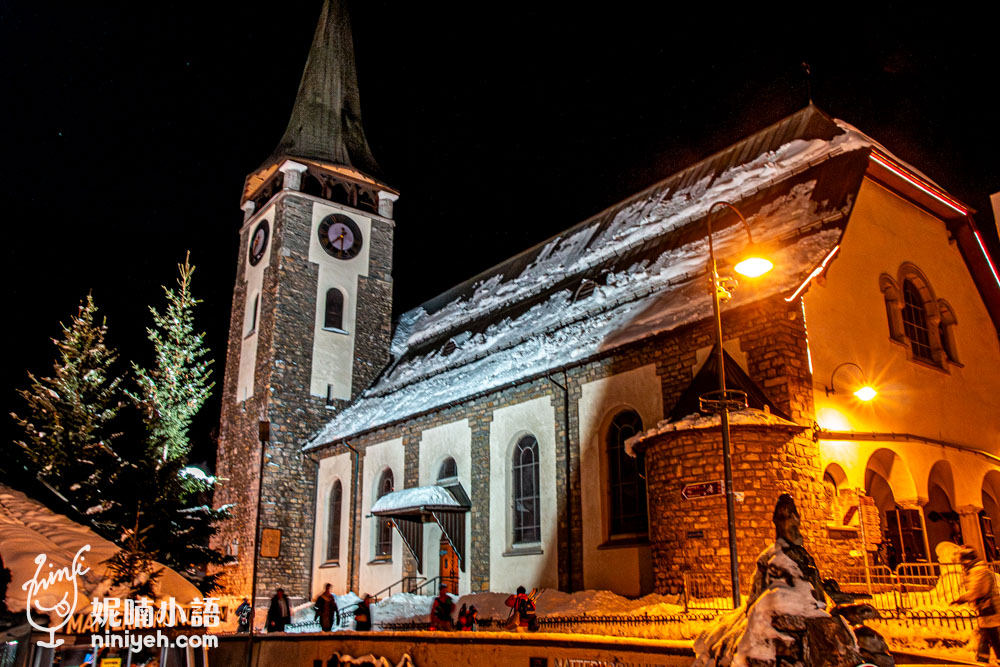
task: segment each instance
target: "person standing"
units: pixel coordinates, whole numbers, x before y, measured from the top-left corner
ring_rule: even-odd
[[[951,604],[971,604],[977,613],[979,629],[979,639],[976,659],[980,662],[988,664],[991,647],[995,656],[1000,660],[1000,595],[993,574],[986,565],[981,561],[973,548],[966,546],[959,551],[959,560],[965,572],[965,584],[966,592],[954,600]]]
[[[453,627],[452,615],[454,608],[454,604],[447,592],[448,588],[446,584],[442,583],[439,588],[439,596],[434,599],[431,609],[431,629],[442,631],[451,631]]]
[[[324,592],[318,596],[315,602],[315,610],[316,618],[319,622],[323,632],[329,632],[332,628],[335,620],[339,627],[340,621],[340,616],[336,601],[331,592],[331,584],[325,584]]]
[[[371,611],[370,606],[371,596],[365,593],[363,600],[357,604],[354,616],[355,620],[355,629],[358,631],[369,631],[372,627]]]
[[[515,595],[509,596],[505,602],[506,606],[512,607],[511,615],[505,625],[505,629],[514,630],[518,632],[535,631],[539,629],[533,597],[526,594],[526,590],[523,586],[519,586]]]
[[[244,633],[249,632],[251,622],[253,615],[253,609],[249,602],[247,597],[244,597],[241,604],[237,607],[236,612],[238,623],[237,633]]]
[[[267,618],[267,632],[284,632],[286,626],[290,621],[290,606],[287,598],[282,588],[277,588],[275,596],[271,597]]]

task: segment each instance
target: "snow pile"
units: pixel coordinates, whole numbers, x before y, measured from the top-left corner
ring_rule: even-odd
[[[631,456],[635,456],[635,446],[649,439],[668,432],[702,429],[721,426],[721,415],[716,414],[706,415],[699,413],[694,413],[676,421],[662,420],[653,428],[629,438],[625,443],[626,452]],[[799,425],[775,415],[766,410],[760,410],[753,408],[747,408],[742,410],[729,412],[729,422],[731,426],[748,425],[789,426],[795,427]]]
[[[570,594],[554,590],[541,590],[536,599],[536,610],[539,617],[595,616],[618,615],[669,615],[683,613],[683,608],[678,596],[653,594],[637,599],[629,599],[605,590],[588,590]],[[380,623],[427,622],[434,597],[400,593],[392,596],[372,606],[374,622]],[[509,616],[510,608],[504,604],[511,592],[479,592],[451,598],[456,602],[456,609],[463,605],[476,606],[479,618],[503,621]]]
[[[614,212],[589,220],[545,244],[519,275],[495,274],[431,314],[419,308],[402,315],[392,345],[393,356],[401,360],[356,402],[341,412],[307,445],[307,449],[453,402],[583,360],[601,352],[711,316],[711,300],[703,282],[709,246],[704,234],[683,245],[664,242],[661,254],[609,272],[590,298],[575,300],[570,288],[546,294],[554,285],[606,265],[611,270],[625,253],[704,218],[713,203],[726,199],[735,201],[792,177],[827,158],[843,152],[869,148],[871,143],[856,132],[848,130],[828,141],[798,139],[719,174],[673,190],[670,178]],[[771,256],[775,267],[765,280],[736,289],[730,308],[794,291],[840,240],[840,228],[799,233],[816,222],[843,219],[850,211],[851,201],[842,206],[815,200],[817,181],[809,180],[792,185],[749,219],[759,243],[783,239],[782,247]],[[747,242],[743,228],[734,226],[718,231],[714,238],[719,258],[735,255]],[[509,307],[535,298],[538,302],[526,312],[494,322],[482,332],[469,327]],[[436,341],[442,343],[429,353],[408,357],[407,352]],[[444,350],[444,336],[449,335],[455,349]]]
[[[76,582],[65,580],[56,581],[32,599],[42,606],[50,609],[65,596],[68,602],[74,600],[74,584],[78,587],[75,613],[90,613],[92,598],[117,597],[118,591],[112,590],[105,563],[119,551],[118,547],[98,535],[88,528],[52,511],[18,491],[0,484],[0,551],[5,567],[11,570],[12,582],[8,588],[6,602],[11,611],[18,612],[26,609],[28,591],[21,586],[33,578],[38,567],[36,560],[40,553],[46,556],[45,566],[52,565],[52,571],[70,567],[76,555],[82,547],[89,545],[90,549],[82,553],[84,567],[90,570],[77,578]],[[197,588],[172,569],[160,565],[163,571],[155,586],[158,600],[173,597],[183,606],[201,596]]]
[[[461,508],[460,504],[451,493],[441,486],[426,486],[424,487],[413,487],[389,493],[379,498],[371,508],[372,513],[388,512],[405,509],[424,507],[435,507],[439,506]]]

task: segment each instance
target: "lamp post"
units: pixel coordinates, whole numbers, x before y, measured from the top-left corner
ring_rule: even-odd
[[[749,224],[737,208],[728,202],[718,201],[710,207],[707,218],[715,334],[719,390],[701,397],[702,406],[708,405],[720,414],[722,439],[731,583],[734,608],[738,608],[741,602],[735,519],[735,492],[733,485],[729,421],[728,414],[730,407],[739,402],[735,394],[731,397],[726,387],[720,303],[720,296],[724,295],[728,299],[730,294],[727,288],[720,282],[712,237],[712,217],[717,207],[726,207],[735,212],[747,231],[749,246],[754,246]],[[774,265],[762,258],[748,258],[734,267],[737,272],[755,278],[770,270]],[[739,407],[746,407],[745,394],[740,391],[742,403]]]

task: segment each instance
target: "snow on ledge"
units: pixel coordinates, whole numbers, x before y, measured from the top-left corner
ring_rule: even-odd
[[[710,428],[720,426],[722,417],[718,414],[706,415],[694,413],[680,420],[671,422],[666,420],[660,421],[655,427],[629,438],[625,443],[626,452],[631,456],[636,456],[635,446],[649,439],[668,432]],[[796,427],[801,426],[777,416],[769,412],[753,408],[749,408],[742,410],[729,412],[729,422],[731,426],[754,425],[779,426],[791,426]]]
[[[425,486],[408,488],[388,493],[377,500],[371,509],[372,513],[395,511],[428,506],[437,507],[453,507],[459,510],[463,506],[456,500],[452,494],[442,487],[438,486]]]

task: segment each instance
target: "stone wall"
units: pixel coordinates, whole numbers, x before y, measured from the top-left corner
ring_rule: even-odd
[[[316,464],[301,453],[302,444],[347,402],[310,395],[310,387],[318,270],[309,257],[314,199],[287,190],[277,198],[273,214],[270,265],[265,269],[261,299],[253,396],[239,403],[236,393],[246,296],[243,275],[250,224],[242,234],[223,387],[217,472],[222,481],[215,492],[215,506],[233,504],[233,519],[222,527],[212,546],[223,549],[238,539],[239,562],[224,569],[223,583],[232,595],[248,595],[254,548],[260,449],[258,423],[270,421],[270,441],[266,446],[261,499],[261,527],[281,530],[280,556],[259,558],[256,595],[269,597],[279,585],[292,597],[309,597],[314,526]],[[359,279],[353,386],[354,396],[367,386],[387,363],[390,333],[392,222],[375,218],[372,222],[369,276]]]

